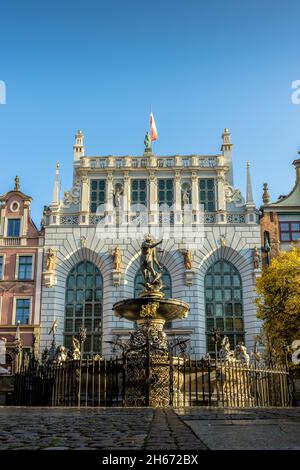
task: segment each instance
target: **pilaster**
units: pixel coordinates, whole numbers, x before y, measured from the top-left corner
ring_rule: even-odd
[[[199,208],[199,200],[198,181],[198,177],[196,172],[192,172],[191,181],[192,179],[192,209],[193,211],[197,211]]]
[[[131,183],[131,179],[128,172],[125,172],[124,175],[124,211],[128,212],[130,210],[131,204],[131,189],[130,185]]]
[[[106,195],[106,199],[107,203],[106,205],[107,211],[113,211],[113,195],[114,191],[113,186],[113,173],[111,172],[109,172],[107,176]]]
[[[150,212],[149,223],[151,224],[155,224],[157,223],[158,213],[158,209],[157,188],[157,177],[155,173],[151,172],[149,176],[149,196]]]
[[[80,223],[86,225],[88,222],[89,204],[89,180],[87,176],[87,174],[83,174],[81,178],[81,200],[80,207],[81,215],[81,219]]]

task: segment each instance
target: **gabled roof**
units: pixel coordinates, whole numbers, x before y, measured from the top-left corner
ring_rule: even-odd
[[[31,202],[32,200],[32,198],[31,197],[26,195],[22,192],[17,190],[11,190],[4,194],[5,195],[0,196],[0,200],[2,201],[6,201],[14,194],[18,196],[23,200]]]
[[[295,209],[300,210],[300,159],[296,159],[293,163],[296,169],[296,180],[295,184],[293,188],[289,194],[281,197],[276,201],[272,203],[264,204],[262,207],[263,210],[274,209],[280,210],[281,209]]]

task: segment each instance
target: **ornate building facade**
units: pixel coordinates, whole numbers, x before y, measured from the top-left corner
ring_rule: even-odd
[[[263,204],[261,207],[261,216],[260,220],[262,244],[263,264],[268,265],[272,258],[276,257],[280,250],[289,250],[292,244],[300,240],[300,159],[296,159],[293,163],[296,171],[296,179],[295,184],[292,190],[288,195],[280,196],[278,200],[274,202],[270,202],[270,197],[267,183],[264,183],[263,198]]]
[[[36,227],[30,217],[30,210],[31,198],[20,191],[20,182],[16,176],[14,189],[0,197],[0,332],[0,339],[5,341],[7,357],[6,364],[13,363],[14,349],[19,338],[23,347],[23,352],[39,354],[39,332],[40,320],[42,268],[43,256],[43,235]]]
[[[167,325],[167,331],[170,336],[189,338],[192,352],[198,354],[213,353],[214,349],[211,334],[213,328],[218,328],[229,337],[232,347],[242,340],[250,347],[259,328],[255,308],[255,279],[260,271],[259,260],[255,259],[256,247],[260,247],[260,232],[257,213],[252,194],[249,164],[247,164],[247,193],[245,199],[233,183],[232,147],[230,133],[226,128],[222,135],[221,152],[215,155],[155,156],[147,145],[142,156],[86,156],[83,133],[79,130],[75,137],[73,171],[73,187],[59,199],[59,167],[57,163],[52,204],[44,210],[43,222],[45,234],[45,258],[44,262],[41,325],[41,351],[52,341],[49,332],[52,322],[57,319],[56,342],[69,347],[80,326],[87,327],[86,354],[111,354],[111,340],[117,335],[125,338],[135,325],[125,320],[116,318],[113,311],[113,304],[122,299],[137,296],[141,289],[141,274],[139,268],[139,255],[141,240],[146,233],[151,233],[155,239],[163,238],[158,260],[162,264],[165,296],[184,300],[190,304],[190,312],[187,318]]]

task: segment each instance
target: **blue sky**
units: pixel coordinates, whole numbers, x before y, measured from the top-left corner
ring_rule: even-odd
[[[300,78],[300,20],[298,0],[157,0],[63,1],[11,0],[2,3],[0,13],[0,79],[5,81],[7,89],[7,104],[0,106],[0,193],[11,189],[15,175],[19,174],[23,191],[33,197],[32,215],[38,225],[43,205],[51,202],[55,163],[58,159],[61,166],[62,189],[67,190],[71,186],[72,170],[72,147],[76,129],[84,130],[87,154],[141,154],[151,106],[157,123],[160,138],[154,147],[157,154],[217,153],[220,147],[222,130],[226,126],[231,130],[234,147],[235,185],[245,191],[245,162],[250,159],[255,200],[260,205],[263,181],[268,181],[272,198],[289,192],[294,183],[295,174],[291,164],[300,147],[300,106],[291,102],[291,83]]]

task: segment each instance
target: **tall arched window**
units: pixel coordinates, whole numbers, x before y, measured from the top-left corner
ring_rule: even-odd
[[[228,336],[232,348],[234,349],[237,343],[244,340],[243,306],[242,291],[242,283],[240,275],[236,268],[230,263],[224,260],[220,260],[210,267],[205,276],[205,297],[206,319],[207,347],[208,352],[213,354],[215,350],[211,335],[212,328],[220,328],[222,335]]]
[[[71,349],[72,343],[72,336],[76,336],[81,325],[87,329],[87,339],[84,344],[84,353],[91,354],[101,352],[102,322],[102,311],[103,283],[102,276],[98,268],[92,263],[85,260],[76,265],[69,273],[66,284],[65,330],[64,334],[66,347]]]
[[[163,288],[162,290],[165,295],[165,298],[171,298],[172,296],[172,286],[171,277],[167,269],[163,267],[162,280],[163,284]],[[144,290],[142,285],[139,283],[143,283],[143,277],[141,271],[139,270],[136,275],[135,277],[134,286],[134,296],[139,298],[139,294]],[[166,329],[171,329],[172,327],[172,322],[168,322],[164,324]]]

